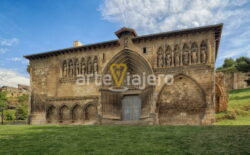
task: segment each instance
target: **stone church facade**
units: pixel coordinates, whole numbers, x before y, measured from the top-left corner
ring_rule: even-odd
[[[30,75],[31,90],[30,109],[30,124],[46,124],[50,123],[57,124],[158,124],[162,125],[171,124],[182,124],[205,125],[214,123],[215,103],[215,75],[214,71],[216,58],[219,46],[221,33],[223,24],[214,25],[148,35],[138,36],[134,30],[129,28],[122,28],[115,33],[118,39],[110,41],[86,45],[82,45],[76,41],[74,47],[25,56],[29,61],[28,71]],[[94,81],[96,74],[104,75],[110,73],[110,66],[113,64],[126,64],[128,73],[142,75],[172,75],[173,79],[173,84],[152,85],[146,84],[145,88],[141,89],[138,85],[132,85],[126,86],[125,82],[121,84],[129,89],[125,91],[111,91],[108,86],[103,84],[97,85]],[[83,75],[90,75],[89,85],[79,84],[79,78]],[[114,82],[110,85],[114,87]]]

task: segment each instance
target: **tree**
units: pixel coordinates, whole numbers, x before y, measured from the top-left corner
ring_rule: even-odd
[[[23,96],[18,96],[18,103],[19,103],[16,109],[16,119],[19,120],[23,120],[27,119],[28,115],[28,104],[29,96],[27,95],[21,95]]]
[[[224,61],[224,63],[222,67],[225,68],[231,68],[235,66],[235,62],[233,58],[226,58]]]
[[[4,113],[4,108],[5,110],[7,106],[6,101],[7,103],[6,92],[1,91],[0,94],[0,104],[1,118],[2,125],[3,125]]]
[[[224,61],[223,65],[222,66],[217,68],[216,71],[221,72],[236,72],[237,71],[235,66],[236,64],[236,63],[233,58],[226,58]]]
[[[250,72],[250,58],[246,57],[240,57],[236,59],[236,69],[241,72]]]

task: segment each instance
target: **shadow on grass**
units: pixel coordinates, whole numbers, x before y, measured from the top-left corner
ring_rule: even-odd
[[[243,89],[230,90],[229,93],[231,94],[236,94],[245,92],[249,92],[250,90],[250,88],[245,88]]]
[[[7,126],[0,130],[0,146],[5,146],[0,149],[0,154],[83,154],[200,154],[204,153],[211,154],[245,154],[249,153],[250,139],[250,126],[111,126],[104,125],[102,126],[65,125],[59,126],[60,125],[32,126],[27,125],[25,126]]]
[[[237,100],[250,99],[250,95],[246,96],[232,96],[228,99],[233,100]]]

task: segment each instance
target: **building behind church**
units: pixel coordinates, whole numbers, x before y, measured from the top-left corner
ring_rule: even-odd
[[[30,75],[31,90],[30,119],[30,124],[45,124],[49,123],[58,124],[134,124],[180,124],[203,125],[212,124],[215,120],[214,114],[216,101],[215,92],[216,87],[215,82],[215,63],[218,52],[222,28],[222,24],[214,25],[146,35],[138,36],[134,30],[130,28],[123,28],[115,32],[118,39],[104,42],[85,45],[75,41],[73,47],[24,56],[29,60],[28,70]],[[118,68],[125,64],[127,71],[132,75],[142,75],[146,76],[153,75],[172,75],[174,83],[170,84],[155,85],[147,84],[142,88],[140,84],[136,85],[128,85],[128,81],[124,80],[120,87],[128,89],[121,91],[115,91],[109,88],[116,88],[114,77],[111,84],[107,85],[103,83],[97,85],[95,81],[97,74],[104,75],[112,74],[112,70],[110,69],[113,64]],[[89,84],[79,84],[79,78],[90,74]],[[121,75],[121,71],[116,71],[117,77]]]

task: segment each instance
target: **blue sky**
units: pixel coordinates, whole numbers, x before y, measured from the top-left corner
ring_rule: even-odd
[[[0,85],[9,85],[14,86],[18,83],[28,84],[28,74],[25,70],[29,62],[22,57],[24,55],[57,49],[71,47],[74,40],[79,40],[85,44],[109,40],[116,39],[114,32],[121,27],[124,26],[135,28],[140,35],[199,26],[221,23],[225,24],[218,58],[216,64],[220,66],[225,57],[250,56],[250,20],[249,18],[250,2],[245,0],[154,0],[75,0],[73,1],[67,0],[0,0]]]

